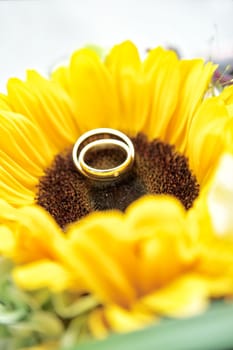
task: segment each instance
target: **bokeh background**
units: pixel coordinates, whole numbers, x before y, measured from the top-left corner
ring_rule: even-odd
[[[233,0],[98,0],[0,0],[0,89],[3,90],[8,78],[14,76],[23,78],[26,68],[35,68],[45,75],[54,66],[66,59],[74,49],[87,44],[97,44],[106,48],[126,39],[131,39],[137,44],[142,54],[146,49],[159,45],[176,48],[184,58],[199,57],[210,58],[215,61],[233,63]]]

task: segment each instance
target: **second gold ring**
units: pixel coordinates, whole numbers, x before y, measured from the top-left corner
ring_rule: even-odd
[[[74,164],[81,174],[85,176],[90,179],[100,181],[107,181],[114,180],[118,178],[130,170],[133,164],[135,155],[134,148],[132,142],[126,135],[119,131],[114,129],[104,128],[99,128],[97,129],[91,130],[82,135],[77,141],[74,146],[72,155]],[[125,158],[122,163],[115,167],[103,169],[99,169],[91,166],[86,162],[86,158],[89,152],[90,152],[102,149],[110,149],[112,148],[116,148],[120,151],[125,153]],[[103,138],[92,141],[87,144],[81,148],[84,143],[88,141],[88,139],[99,136],[100,135],[109,135],[115,138]]]

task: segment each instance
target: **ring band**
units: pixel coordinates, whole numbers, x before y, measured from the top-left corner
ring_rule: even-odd
[[[113,179],[126,172],[128,169],[132,161],[130,153],[128,151],[128,146],[123,142],[119,140],[111,139],[104,139],[100,140],[97,140],[90,143],[85,146],[81,151],[79,157],[79,162],[82,169],[82,173],[88,177],[96,178],[101,179]],[[106,148],[106,146],[117,146],[121,149],[125,151],[126,155],[127,155],[125,161],[119,165],[113,168],[105,169],[100,169],[94,168],[88,165],[85,161],[85,157],[87,153],[91,150],[96,150]]]
[[[73,148],[72,156],[74,164],[81,174],[93,180],[106,181],[113,180],[124,174],[130,170],[133,164],[135,155],[134,147],[130,139],[126,135],[119,131],[114,129],[106,128],[97,128],[89,131],[83,134],[76,142]],[[127,155],[124,161],[116,167],[104,169],[100,169],[92,167],[86,163],[85,158],[88,152],[95,150],[104,149],[109,149],[109,147],[112,148],[112,147],[116,148],[117,147]],[[111,135],[119,139],[111,138],[102,138],[91,142],[86,144],[80,151],[81,145],[91,137],[99,135],[107,135]]]

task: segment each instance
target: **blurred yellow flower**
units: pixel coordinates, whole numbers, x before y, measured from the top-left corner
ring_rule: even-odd
[[[217,236],[209,199],[218,164],[223,154],[232,151],[233,88],[228,87],[217,97],[203,99],[216,66],[199,59],[191,60],[179,60],[174,52],[158,48],[150,51],[144,61],[140,60],[136,47],[130,42],[125,42],[112,49],[103,62],[93,50],[83,48],[72,55],[69,66],[57,69],[48,80],[33,71],[29,71],[25,82],[15,79],[8,80],[8,96],[0,95],[1,143],[1,161],[2,171],[0,175],[1,252],[16,262],[13,274],[15,281],[23,288],[31,290],[46,287],[56,292],[67,290],[90,293],[98,299],[101,307],[93,311],[90,318],[90,327],[97,336],[105,335],[109,327],[117,331],[130,330],[151,322],[159,315],[185,316],[201,311],[206,307],[209,298],[226,296],[233,293],[233,243],[226,236]],[[135,196],[126,207],[125,214],[118,210],[98,211],[94,213],[89,191],[86,195],[86,188],[80,181],[63,207],[46,211],[39,206],[38,188],[44,201],[42,206],[47,209],[53,201],[60,202],[53,187],[49,199],[42,184],[54,163],[56,172],[52,174],[53,186],[57,186],[59,174],[74,174],[69,164],[62,168],[63,155],[83,132],[100,127],[109,127],[121,130],[135,141],[142,159],[145,146],[146,164],[151,164],[151,154],[155,147],[162,153],[162,146],[169,150],[169,156],[165,154],[164,178],[171,176],[166,167],[168,157],[183,162],[178,175],[172,167],[172,179],[182,182],[185,176],[182,172],[187,156],[190,167],[190,178],[195,177],[200,186],[199,195],[192,205],[197,193],[189,199],[184,192],[183,204],[187,202],[186,211],[179,200],[174,182],[168,184],[166,190],[150,191],[152,174],[143,173],[143,198],[136,200],[140,195]],[[61,224],[59,215],[68,216],[69,204],[79,200],[81,216]],[[60,182],[55,191],[65,192],[67,183]],[[90,201],[90,210],[86,212],[85,201]],[[139,133],[147,136],[144,140],[137,138]],[[156,195],[155,193],[169,194],[174,196]],[[185,191],[186,181],[183,188],[177,192]],[[158,138],[162,144],[156,143]]]

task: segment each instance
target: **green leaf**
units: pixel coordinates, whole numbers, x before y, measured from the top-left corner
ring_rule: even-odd
[[[180,320],[164,320],[159,325],[155,325],[136,332],[126,334],[109,336],[106,340],[91,342],[69,348],[69,350],[127,350],[131,349],[136,350],[225,350],[233,348],[233,303],[214,302],[207,312],[199,316]]]

